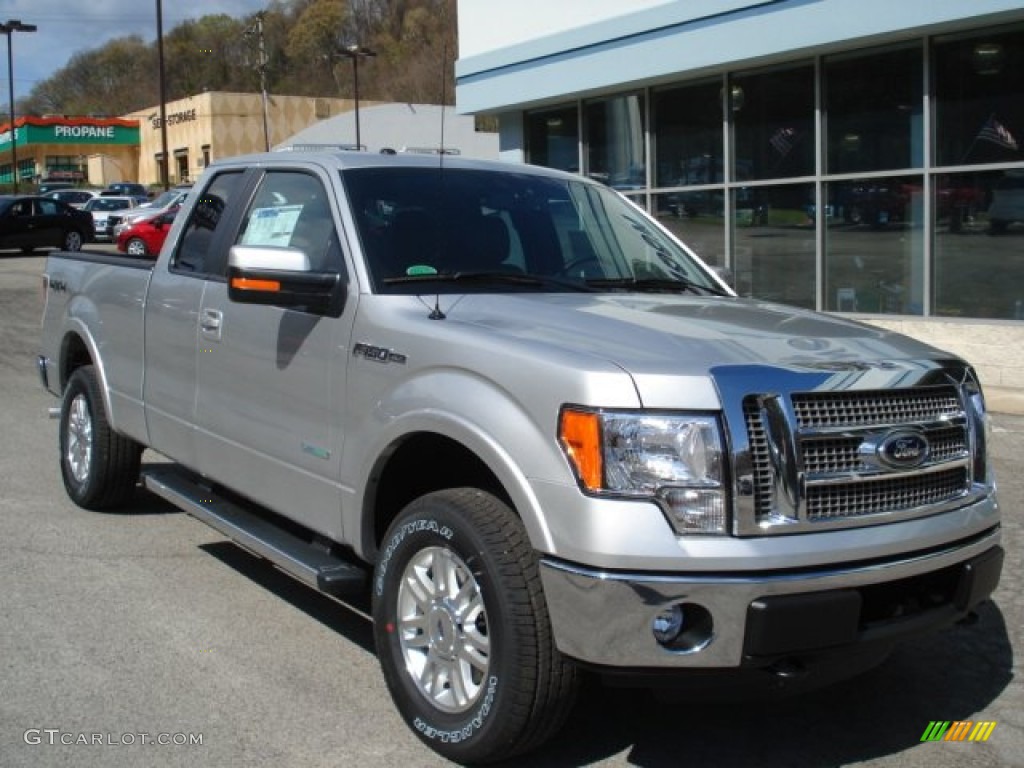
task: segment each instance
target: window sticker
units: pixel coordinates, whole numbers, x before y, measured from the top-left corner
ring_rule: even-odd
[[[257,208],[252,211],[248,224],[240,242],[245,245],[287,246],[290,242],[299,216],[303,208],[301,204],[288,205],[262,208]]]

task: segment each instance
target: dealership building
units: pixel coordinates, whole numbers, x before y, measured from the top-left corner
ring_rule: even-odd
[[[1024,8],[1018,0],[899,2],[879,0],[564,0],[560,2],[460,0],[456,101],[460,113],[499,116],[501,158],[559,168],[599,179],[636,201],[716,267],[727,269],[739,294],[858,317],[962,353],[976,364],[991,392],[1003,387],[1024,391]]]

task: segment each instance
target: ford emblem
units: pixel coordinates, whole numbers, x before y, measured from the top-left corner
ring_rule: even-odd
[[[930,451],[930,447],[926,438],[918,432],[912,431],[895,431],[886,435],[878,445],[877,454],[882,463],[894,469],[907,469],[917,467],[924,463],[928,458]]]

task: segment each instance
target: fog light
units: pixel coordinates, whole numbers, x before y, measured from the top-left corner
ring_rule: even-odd
[[[667,650],[679,653],[694,653],[702,650],[710,644],[713,638],[713,622],[710,612],[702,606],[694,603],[680,603],[664,609],[652,620],[652,632],[657,642]]]
[[[681,605],[675,605],[654,618],[652,624],[653,634],[660,645],[669,645],[677,639],[684,626],[684,615]]]

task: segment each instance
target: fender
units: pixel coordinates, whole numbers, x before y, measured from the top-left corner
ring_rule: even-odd
[[[381,460],[395,444],[413,433],[428,433],[443,436],[465,447],[482,461],[499,480],[522,519],[535,550],[551,552],[555,547],[551,530],[531,479],[576,487],[573,474],[557,442],[557,408],[542,414],[533,413],[496,382],[453,368],[431,368],[410,379],[380,400],[353,427],[345,443],[342,461],[343,484],[351,497],[343,503],[343,530],[359,534],[353,545],[364,548],[363,555],[372,554],[373,509],[369,509],[367,487],[373,485],[373,478]],[[634,407],[639,403],[629,377],[621,373],[618,402]],[[449,401],[457,396],[457,404]]]

